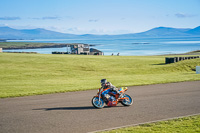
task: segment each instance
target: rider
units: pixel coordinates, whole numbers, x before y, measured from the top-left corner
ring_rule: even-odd
[[[109,82],[108,83],[106,79],[102,79],[101,82],[102,89],[108,89],[104,91],[103,95],[105,98],[107,94],[108,95],[109,92],[113,92],[112,91],[117,93],[117,95],[118,93],[120,98],[121,96],[121,94],[116,87]]]

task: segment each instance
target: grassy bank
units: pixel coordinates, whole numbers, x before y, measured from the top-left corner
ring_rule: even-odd
[[[184,133],[199,133],[200,131],[200,115],[198,115],[196,116],[187,117],[171,120],[165,121],[153,123],[148,124],[144,124],[137,126],[133,127],[123,128],[121,129],[104,132],[101,133],[179,133],[177,132]]]
[[[125,86],[142,85],[164,83],[186,81],[200,80],[200,76],[195,73],[195,67],[200,64],[200,59],[185,60],[177,63],[164,65],[165,57],[163,56],[95,56],[73,55],[54,55],[32,54],[0,53],[0,98],[11,97],[41,94],[46,94],[51,93],[72,91],[83,90],[95,89],[100,87],[100,79],[106,78],[110,81],[116,86]]]

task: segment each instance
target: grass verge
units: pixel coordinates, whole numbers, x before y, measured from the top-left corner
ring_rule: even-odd
[[[96,56],[74,55],[60,55],[28,54],[4,53],[0,53],[0,98],[13,97],[32,95],[44,94],[73,91],[96,89],[100,87],[100,81],[102,78],[106,78],[116,86],[128,86],[143,85],[165,83],[200,80],[200,76],[197,74],[195,74],[195,69],[197,65],[200,66],[200,58],[196,59],[186,60],[171,64],[164,64],[165,60],[165,56]]]
[[[199,133],[200,131],[200,115],[195,115],[197,116],[192,116],[188,117],[180,118],[177,119],[164,121],[152,123],[147,124],[143,124],[136,126],[132,127],[122,128],[120,129],[103,132],[100,133]]]

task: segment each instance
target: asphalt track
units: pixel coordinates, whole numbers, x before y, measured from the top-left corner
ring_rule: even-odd
[[[163,84],[142,86],[129,87],[127,94],[133,97],[134,101],[133,105],[129,107],[125,107],[120,104],[116,107],[106,107],[102,109],[96,109],[92,106],[91,101],[92,97],[97,93],[97,90],[64,93],[45,95],[0,99],[0,133],[39,133],[80,133],[90,132],[134,124],[142,123],[164,119],[167,119],[175,117],[191,115],[200,113],[200,81],[194,81],[192,82],[187,82]]]

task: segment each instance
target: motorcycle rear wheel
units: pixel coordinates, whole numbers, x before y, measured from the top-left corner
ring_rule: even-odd
[[[125,98],[125,97],[129,99],[125,99],[120,102],[122,103],[121,104],[125,106],[129,106],[132,105],[133,101],[131,97],[129,95],[125,94],[124,97]]]
[[[100,98],[100,102],[98,97],[93,97],[92,101],[92,105],[96,108],[99,108],[100,109],[104,107],[104,103],[103,99]]]

